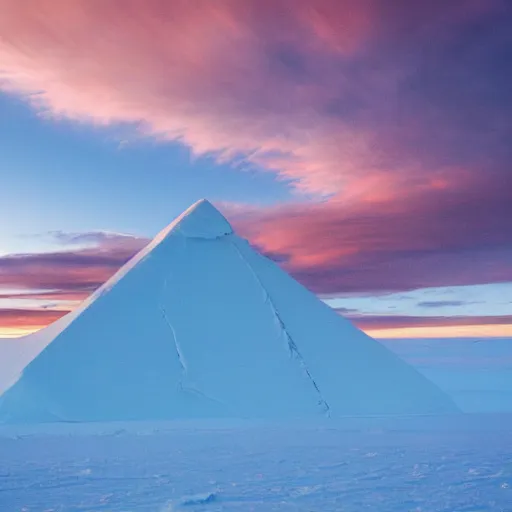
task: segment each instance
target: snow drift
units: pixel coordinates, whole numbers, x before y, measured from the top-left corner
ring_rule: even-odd
[[[182,214],[75,311],[36,334],[47,338],[48,345],[24,370],[17,382],[0,399],[0,417],[5,421],[91,421],[208,418],[299,418],[329,416],[447,413],[457,410],[450,399],[433,384],[383,346],[360,331],[235,234],[227,220],[206,200],[201,200]]]

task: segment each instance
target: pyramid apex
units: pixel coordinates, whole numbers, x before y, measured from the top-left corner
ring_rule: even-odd
[[[201,198],[190,206],[187,210],[189,210],[194,209],[199,207],[203,204],[205,203],[213,207],[214,208],[212,204],[209,200],[205,198]]]
[[[233,230],[230,224],[217,208],[214,207],[211,202],[206,199],[201,199],[193,204],[171,223],[159,236],[165,237],[171,234],[179,234],[186,237],[194,238],[215,239],[233,233]]]

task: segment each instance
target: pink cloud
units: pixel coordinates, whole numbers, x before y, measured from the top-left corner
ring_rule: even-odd
[[[326,295],[348,292],[379,292],[408,290],[425,287],[465,285],[512,281],[512,239],[508,221],[512,216],[512,178],[504,176],[497,184],[492,177],[482,177],[477,181],[466,178],[464,182],[455,181],[441,190],[436,187],[420,189],[382,204],[361,203],[356,206],[337,201],[318,204],[278,207],[271,209],[248,209],[244,215],[239,207],[231,213],[229,207],[225,210],[239,231],[261,250],[279,262],[301,282],[318,293]]]
[[[102,284],[136,253],[148,243],[147,239],[112,233],[95,232],[91,233],[73,234],[59,233],[58,238],[65,243],[78,244],[86,243],[87,247],[42,253],[4,255],[0,257],[0,289],[31,290],[39,290],[35,293],[23,294],[17,298],[47,299],[64,300],[78,294],[80,298],[84,298]],[[14,294],[9,294],[9,298],[15,298]]]
[[[328,101],[333,94],[324,84],[344,80],[339,72],[334,73],[327,55],[354,51],[371,27],[369,2],[348,2],[341,5],[331,0],[323,0],[314,3],[303,1],[196,2],[180,1],[165,3],[155,0],[133,2],[76,0],[64,1],[45,0],[36,4],[3,0],[0,24],[0,67],[3,71],[3,87],[29,94],[33,103],[55,115],[102,123],[121,122],[138,123],[141,130],[164,138],[181,139],[199,152],[217,152],[227,158],[239,152],[252,154],[251,159],[277,171],[286,179],[299,180],[300,186],[323,192],[339,188],[334,183],[325,185],[334,178],[333,166],[339,167],[337,146],[341,142],[358,154],[367,143],[363,134],[354,133],[321,119],[317,112],[319,102]],[[323,76],[320,84],[308,79],[302,83],[300,76]],[[354,164],[345,164],[347,176]],[[353,89],[353,83],[342,86]]]
[[[134,123],[143,134],[167,140],[180,139],[198,153],[215,152],[220,160],[240,155],[309,194],[329,196],[327,200],[239,217],[242,232],[269,254],[284,260],[283,264],[303,282],[320,293],[395,289],[512,280],[510,264],[510,143],[510,77],[507,72],[511,17],[505,1],[468,0],[419,2],[368,0],[195,0],[41,0],[36,3],[20,0],[0,0],[0,84],[5,90],[24,95],[47,114],[101,124]],[[85,286],[97,286],[126,256],[93,271],[69,268],[68,275]],[[40,279],[42,287],[57,286],[58,273],[46,271],[39,260],[16,275],[16,281]],[[0,275],[0,283],[11,284],[15,279]]]
[[[35,331],[57,320],[67,313],[67,311],[46,310],[34,309],[0,309],[0,328],[4,329],[8,329],[28,331]]]
[[[217,152],[222,159],[241,153],[300,188],[317,193],[343,193],[345,199],[374,197],[384,181],[390,195],[398,174],[416,172],[420,166],[409,157],[393,155],[389,143],[378,132],[396,116],[396,97],[411,64],[378,52],[379,46],[393,45],[403,23],[413,35],[440,23],[444,33],[466,19],[481,15],[481,2],[456,2],[447,9],[437,2],[428,8],[400,3],[393,7],[378,0],[339,1],[333,0],[265,0],[173,1],[145,0],[126,2],[115,0],[42,0],[36,3],[14,0],[0,0],[0,64],[4,88],[30,95],[31,101],[54,115],[101,123],[137,123],[141,131],[168,139],[181,139],[198,152]],[[415,181],[424,182],[420,173]]]

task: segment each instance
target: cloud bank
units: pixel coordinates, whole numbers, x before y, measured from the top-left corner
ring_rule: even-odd
[[[78,234],[59,233],[57,238],[66,244],[86,243],[87,247],[66,249],[52,252],[25,254],[13,254],[0,257],[0,288],[14,290],[14,292],[1,294],[0,299],[15,298],[49,300],[71,300],[84,299],[110,277],[126,262],[148,243],[147,239],[112,233],[94,232]]]
[[[141,134],[165,140],[179,140],[198,153],[212,152],[221,160],[243,157],[262,171],[274,173],[297,192],[297,205],[256,210],[250,208],[225,211],[242,233],[310,288],[321,294],[407,290],[424,287],[512,281],[512,234],[508,219],[512,218],[512,122],[512,68],[512,7],[506,0],[466,0],[417,2],[373,0],[177,0],[165,3],[159,0],[0,0],[0,88],[24,97],[46,115],[98,124],[129,123]],[[84,291],[98,286],[135,251],[131,249],[99,251],[88,249],[50,255],[7,256],[0,261],[0,286]]]

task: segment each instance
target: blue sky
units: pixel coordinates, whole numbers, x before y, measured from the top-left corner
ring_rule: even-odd
[[[387,4],[381,0],[348,4],[331,0],[260,2],[256,0],[172,4],[151,0],[128,5],[107,1],[91,5],[84,0],[39,4],[30,8],[14,0],[4,0],[9,7],[0,20],[0,219],[0,335],[18,334],[42,327],[73,307],[112,274],[152,237],[188,206],[204,196],[219,206],[241,235],[299,280],[365,329],[379,335],[512,335],[512,230],[511,71],[512,47],[510,3],[505,0],[482,2],[463,0]]]
[[[195,157],[187,147],[178,143],[160,142],[138,135],[134,129],[115,127],[97,127],[53,119],[35,111],[22,101],[5,94],[0,94],[0,136],[2,140],[2,151],[0,155],[0,169],[2,184],[0,191],[0,215],[11,220],[1,228],[0,251],[6,253],[44,248],[44,239],[29,236],[57,230],[73,232],[103,230],[110,230],[150,236],[155,234],[192,203],[204,197],[219,201],[254,203],[264,205],[290,200],[290,189],[282,182],[278,182],[272,174],[257,172],[248,165],[241,170],[228,163],[220,165],[212,156]]]

